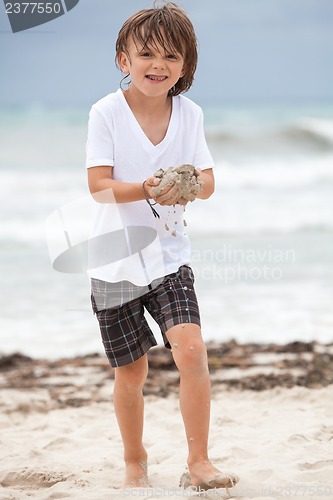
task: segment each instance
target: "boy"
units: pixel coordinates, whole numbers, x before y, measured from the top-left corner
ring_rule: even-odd
[[[206,349],[201,335],[199,310],[193,285],[194,281],[190,264],[190,246],[183,219],[184,205],[176,184],[169,183],[157,197],[153,188],[160,182],[153,175],[156,170],[182,164],[193,164],[203,185],[197,197],[205,200],[214,192],[213,162],[204,137],[202,110],[195,104],[180,94],[191,88],[197,63],[197,45],[193,27],[185,12],[172,2],[162,7],[142,10],[128,19],[120,30],[116,45],[116,61],[121,70],[130,81],[128,88],[108,95],[93,106],[90,114],[87,150],[88,184],[93,197],[101,203],[98,224],[104,233],[123,234],[121,228],[136,228],[141,231],[150,230],[157,237],[135,252],[126,252],[126,243],[122,255],[95,266],[90,271],[92,286],[92,304],[98,320],[105,349],[111,366],[115,368],[114,407],[123,442],[126,473],[123,485],[127,487],[148,487],[147,454],[142,442],[144,404],[142,390],[148,371],[147,350],[157,343],[144,317],[145,308],[159,325],[166,347],[172,348],[173,357],[180,373],[180,404],[188,445],[188,472],[182,475],[181,486],[208,488],[233,486],[238,480],[237,476],[222,473],[209,461],[207,449],[210,411],[210,385]],[[124,237],[129,247],[131,243],[129,229]],[[103,247],[98,255],[113,250]]]

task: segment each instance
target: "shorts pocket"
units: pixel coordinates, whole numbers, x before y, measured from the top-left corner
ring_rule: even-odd
[[[191,267],[186,265],[184,265],[180,267],[177,274],[179,276],[176,276],[182,280],[190,280],[193,285],[195,281],[194,273]]]

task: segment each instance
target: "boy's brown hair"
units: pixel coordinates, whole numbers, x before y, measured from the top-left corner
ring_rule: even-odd
[[[118,62],[121,52],[128,54],[128,47],[130,39],[146,48],[152,47],[156,49],[156,44],[160,44],[167,53],[178,53],[184,58],[184,74],[169,92],[169,95],[175,96],[188,90],[191,86],[193,82],[198,59],[196,35],[192,24],[184,10],[173,3],[167,3],[161,7],[157,7],[142,10],[131,16],[124,24],[119,32],[116,44],[116,63],[119,67]]]

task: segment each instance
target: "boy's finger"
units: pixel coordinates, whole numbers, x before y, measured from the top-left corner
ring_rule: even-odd
[[[179,191],[176,185],[170,187],[167,192],[163,193],[160,194],[156,199],[157,202],[162,205],[172,205],[176,203],[179,197]]]
[[[168,184],[162,188],[160,192],[157,196],[157,198],[162,198],[166,199],[166,197],[172,196],[179,191],[175,184]]]
[[[150,186],[157,186],[160,182],[162,180],[156,177],[149,177],[151,178],[146,179],[145,184],[146,184]]]

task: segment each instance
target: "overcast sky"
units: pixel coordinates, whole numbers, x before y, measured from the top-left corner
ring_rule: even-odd
[[[214,105],[227,102],[284,102],[333,100],[333,0],[179,0],[178,4],[185,8],[195,25],[200,47],[199,64],[194,85],[189,95],[203,105]],[[63,105],[88,105],[104,95],[117,89],[121,75],[114,65],[114,47],[117,34],[123,22],[133,13],[142,8],[151,7],[153,1],[131,0],[81,0],[75,8],[60,18],[36,28],[15,34],[11,32],[2,1],[0,5],[0,106],[7,104],[28,105],[37,103]]]

